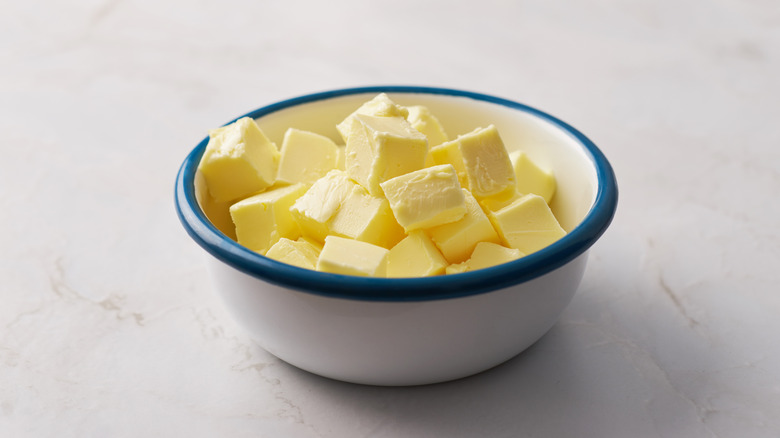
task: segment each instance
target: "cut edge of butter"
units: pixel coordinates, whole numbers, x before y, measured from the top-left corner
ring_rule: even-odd
[[[278,166],[277,181],[282,183],[293,184],[301,182],[310,184],[325,175],[331,170],[338,167],[339,153],[338,146],[328,137],[308,131],[293,128],[289,128],[284,134]]]
[[[549,206],[555,193],[556,187],[556,180],[552,171],[544,169],[536,163],[523,151],[518,151],[510,152],[510,159],[512,163],[515,174],[517,189],[518,193],[524,194],[533,193],[542,196]]]
[[[412,232],[389,251],[387,262],[387,276],[392,278],[433,276],[444,274],[448,262],[425,232],[421,230]]]

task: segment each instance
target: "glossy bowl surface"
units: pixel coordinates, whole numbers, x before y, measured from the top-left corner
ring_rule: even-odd
[[[229,311],[264,349],[291,364],[320,375],[350,382],[384,385],[409,385],[433,383],[463,377],[496,366],[521,352],[549,330],[574,295],[584,272],[588,249],[608,228],[617,207],[617,186],[611,166],[599,149],[585,136],[561,120],[529,106],[501,98],[459,90],[426,87],[382,86],[336,90],[302,96],[266,106],[244,115],[255,118],[263,131],[279,145],[287,127],[311,130],[340,140],[334,126],[361,104],[383,91],[401,105],[425,104],[440,119],[451,138],[479,127],[495,124],[508,148],[522,148],[534,161],[554,170],[558,187],[551,206],[568,235],[548,247],[510,263],[486,269],[451,276],[393,279],[356,277],[310,271],[283,264],[242,247],[221,233],[210,223],[197,203],[195,180],[199,161],[209,139],[202,140],[185,159],[176,178],[175,207],[186,232],[205,250],[214,288],[222,297]]]

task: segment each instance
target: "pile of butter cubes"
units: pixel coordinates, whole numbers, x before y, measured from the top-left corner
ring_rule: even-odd
[[[501,264],[539,250],[566,235],[548,205],[557,188],[553,174],[532,162],[521,150],[509,154],[495,126],[482,127],[450,140],[436,117],[425,106],[399,106],[384,93],[363,104],[336,126],[344,141],[343,146],[320,134],[291,128],[286,131],[280,149],[266,137],[252,118],[245,118],[209,132],[210,139],[200,163],[196,183],[199,204],[210,221],[223,233],[250,249],[275,260],[308,269],[347,275],[385,277],[416,277],[460,273]]]

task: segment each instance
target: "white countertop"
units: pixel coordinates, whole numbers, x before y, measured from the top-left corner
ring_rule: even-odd
[[[68,2],[4,2],[0,16],[0,275],[0,437],[567,437],[780,437],[780,10],[776,1],[681,1],[515,2],[483,1],[461,6],[446,2],[221,2],[83,0]],[[533,347],[506,364],[479,375],[451,383],[411,388],[367,387],[331,381],[291,368],[255,346],[227,315],[209,286],[202,252],[179,225],[172,203],[174,177],[184,156],[212,128],[253,109],[284,98],[328,89],[377,84],[428,85],[460,88],[509,98],[546,110],[582,130],[606,153],[615,168],[621,193],[616,219],[593,249],[583,285],[557,325]]]

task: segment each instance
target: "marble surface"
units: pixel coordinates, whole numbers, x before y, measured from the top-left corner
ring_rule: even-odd
[[[64,1],[0,2],[0,246],[0,436],[7,437],[434,437],[780,437],[780,155],[780,7],[775,0],[589,1],[371,2],[77,0]],[[380,388],[338,383],[294,369],[259,349],[234,325],[209,287],[202,253],[179,226],[172,204],[173,180],[181,160],[210,128],[272,101],[326,89],[375,84],[408,84],[453,87],[508,97],[549,111],[580,129],[600,146],[614,164],[622,194],[614,225],[594,248],[582,287],[558,324],[531,349],[500,367],[468,379],[426,387]]]

